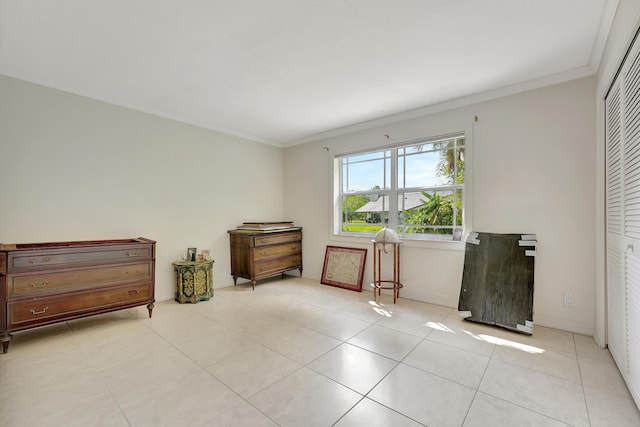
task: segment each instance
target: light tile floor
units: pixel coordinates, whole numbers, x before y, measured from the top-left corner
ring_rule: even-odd
[[[532,337],[461,320],[454,309],[400,298],[395,306],[387,295],[375,304],[370,291],[362,293],[326,286],[310,280],[289,277],[259,282],[254,292],[248,284],[216,290],[213,300],[192,305],[166,301],[158,303],[150,320],[142,307],[16,333],[7,354],[0,354],[0,426],[27,426],[359,426],[640,426],[640,415],[608,351],[599,348],[590,337],[537,326]]]

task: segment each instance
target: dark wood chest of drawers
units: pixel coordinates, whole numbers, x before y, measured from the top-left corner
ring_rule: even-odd
[[[8,349],[12,332],[97,314],[146,304],[151,318],[154,300],[155,268],[155,241],[142,238],[132,239],[49,243],[0,245],[0,340],[5,353]]]
[[[231,259],[231,272],[235,284],[238,277],[249,279],[254,290],[257,280],[281,274],[290,270],[298,269],[302,276],[302,228],[297,227],[292,229],[261,231],[237,230],[229,230]]]

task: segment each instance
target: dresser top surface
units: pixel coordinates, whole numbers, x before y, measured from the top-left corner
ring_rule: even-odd
[[[79,241],[57,242],[33,243],[5,244],[0,243],[0,251],[12,251],[48,249],[71,248],[78,248],[96,246],[111,246],[133,244],[156,243],[155,241],[144,238],[133,238],[131,239],[121,239],[99,240]]]
[[[282,233],[291,232],[300,232],[302,229],[302,227],[290,227],[282,229],[258,230],[239,229],[233,230],[228,230],[228,233],[231,234],[252,235],[257,234],[261,235],[266,234]]]

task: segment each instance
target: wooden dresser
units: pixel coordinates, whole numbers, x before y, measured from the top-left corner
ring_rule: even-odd
[[[238,277],[249,279],[254,290],[257,279],[258,280],[280,274],[284,276],[284,272],[291,270],[298,269],[302,276],[302,228],[298,227],[281,230],[255,231],[251,230],[229,230],[231,259],[231,272],[235,284]]]
[[[155,266],[155,241],[142,238],[134,239],[0,245],[0,339],[4,353],[8,351],[12,332],[88,316],[147,304],[150,318],[154,304]]]

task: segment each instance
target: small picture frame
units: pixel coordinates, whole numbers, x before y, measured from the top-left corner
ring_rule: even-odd
[[[359,292],[362,292],[362,284],[364,273],[364,269],[367,253],[367,249],[352,248],[332,246],[327,246],[326,249],[321,280],[322,284],[343,288]]]
[[[185,251],[178,251],[177,259],[182,262],[187,261],[187,252]]]
[[[197,248],[188,248],[187,253],[187,260],[190,261],[196,261],[196,258]]]
[[[210,250],[206,249],[204,249],[201,251],[202,259],[205,261],[210,261],[211,259]]]

